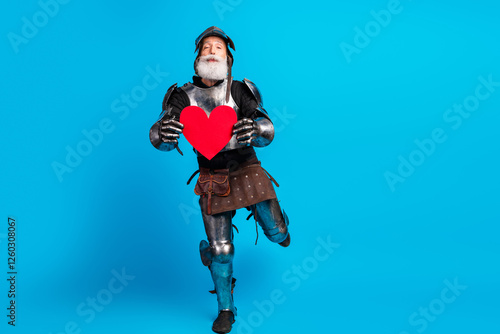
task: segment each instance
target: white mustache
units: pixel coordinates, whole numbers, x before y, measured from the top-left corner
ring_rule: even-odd
[[[199,61],[203,62],[207,62],[211,60],[216,60],[214,61],[220,62],[224,61],[224,58],[221,57],[216,55],[207,55],[205,56],[201,56]]]

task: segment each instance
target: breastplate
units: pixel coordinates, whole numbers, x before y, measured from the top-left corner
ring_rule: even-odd
[[[227,79],[225,79],[221,84],[207,88],[200,88],[191,83],[186,83],[184,86],[180,87],[187,95],[190,101],[190,106],[197,106],[203,109],[207,115],[209,117],[213,109],[219,106],[224,105],[230,106],[235,110],[238,120],[242,118],[243,116],[239,108],[234,101],[231,94],[228,102],[226,104],[226,95]],[[226,151],[243,147],[236,141],[236,135],[233,135],[231,139],[225,147],[221,151]]]

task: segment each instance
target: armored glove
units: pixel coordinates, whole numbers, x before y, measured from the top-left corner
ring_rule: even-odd
[[[274,128],[272,122],[268,119],[264,117],[259,117],[254,120],[247,118],[243,118],[236,123],[233,127],[233,134],[236,134],[236,138],[240,144],[245,145],[250,145],[260,147],[264,147],[271,143],[274,137]]]
[[[165,119],[161,121],[160,137],[163,142],[175,146],[178,144],[178,139],[183,130],[184,126],[183,124],[177,121],[173,117],[171,118]]]

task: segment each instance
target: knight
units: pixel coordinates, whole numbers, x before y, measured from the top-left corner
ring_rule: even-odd
[[[150,129],[150,140],[153,146],[161,151],[171,151],[176,149],[182,154],[178,146],[178,140],[185,126],[180,122],[182,110],[192,105],[201,108],[208,117],[218,106],[229,106],[236,112],[237,120],[232,129],[232,135],[228,143],[215,156],[208,158],[195,149],[199,168],[199,174],[194,193],[201,196],[199,201],[204,225],[208,241],[202,240],[199,247],[202,262],[210,271],[217,297],[218,307],[218,315],[213,324],[212,330],[217,333],[230,333],[237,313],[232,294],[235,280],[233,276],[233,260],[235,251],[232,219],[238,209],[245,208],[250,211],[268,239],[286,248],[290,243],[290,235],[288,231],[289,220],[286,214],[280,207],[273,185],[277,183],[261,165],[254,148],[268,146],[274,139],[274,126],[268,114],[263,107],[261,94],[254,83],[246,79],[242,81],[232,80],[231,71],[234,59],[230,49],[235,50],[234,44],[227,34],[218,27],[212,26],[205,30],[195,41],[195,51],[197,55],[194,62],[195,75],[192,81],[178,87],[176,83],[170,87],[164,97],[160,116]]]

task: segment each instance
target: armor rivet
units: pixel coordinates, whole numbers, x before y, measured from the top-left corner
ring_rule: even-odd
[[[264,194],[264,192],[261,193]]]
[[[245,175],[246,178],[248,178],[248,175]]]
[[[239,190],[239,188],[236,189]]]
[[[258,176],[258,173],[256,173],[256,176]]]
[[[261,185],[260,181],[259,184],[260,185]]]
[[[234,181],[235,180],[238,178],[234,177]]]
[[[243,199],[240,198],[239,200],[241,201]]]
[[[255,197],[253,196],[252,194],[251,198]]]
[[[248,185],[248,187],[251,187],[251,185]]]

